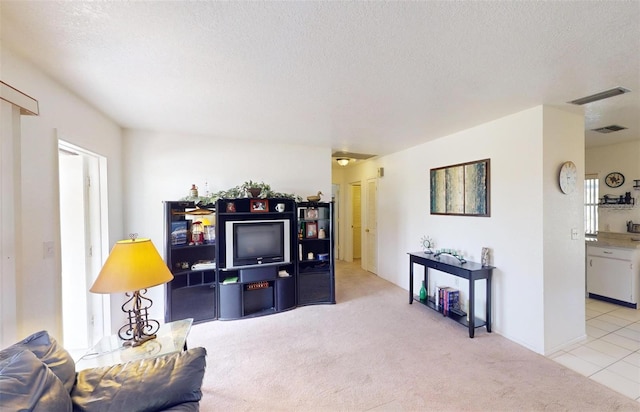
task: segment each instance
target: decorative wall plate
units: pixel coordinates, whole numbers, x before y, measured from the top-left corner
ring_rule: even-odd
[[[605,178],[605,184],[610,187],[612,188],[616,188],[621,186],[625,182],[625,178],[623,174],[619,172],[610,172]]]

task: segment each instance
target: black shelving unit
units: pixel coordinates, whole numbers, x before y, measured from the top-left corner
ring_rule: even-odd
[[[298,305],[321,304],[335,304],[334,244],[333,202],[302,202],[297,204],[297,232],[298,244],[296,256],[298,279]]]
[[[166,264],[174,275],[174,279],[165,285],[165,323],[186,318],[193,318],[195,323],[215,319],[217,314],[217,284],[216,269],[212,266],[193,269],[194,264],[205,261],[216,262],[216,247],[215,242],[199,244],[189,244],[193,222],[205,219],[214,220],[215,212],[213,208],[200,209],[197,213],[210,213],[208,214],[188,214],[196,209],[194,202],[179,201],[165,201],[164,205],[165,223],[164,227],[165,253]]]
[[[256,209],[256,199],[221,199],[209,207],[197,207],[193,202],[181,201],[165,201],[165,259],[174,276],[173,280],[166,284],[165,322],[193,317],[195,323],[217,319],[229,320],[266,315],[292,309],[300,305],[335,304],[334,250],[333,227],[333,203],[297,203],[291,199],[272,198],[264,199],[265,208]],[[232,262],[227,262],[227,221],[231,227],[239,222],[266,221],[288,221],[289,231],[285,235],[289,241],[289,261],[235,267]],[[190,237],[194,221],[206,219],[215,224],[215,242],[201,244],[190,244]],[[215,262],[215,267],[193,268],[194,264],[203,261]]]
[[[475,329],[481,327],[485,327],[487,332],[491,332],[491,279],[494,266],[484,266],[479,263],[467,261],[461,262],[448,256],[441,257],[423,252],[416,252],[414,253],[408,253],[409,257],[409,303],[412,304],[415,300],[434,310],[441,312],[441,308],[436,305],[433,301],[428,300],[421,300],[413,292],[414,270],[414,265],[418,265],[423,267],[423,281],[425,285],[429,285],[429,270],[436,270],[447,273],[454,276],[469,280],[468,298],[469,300],[469,305],[467,309],[469,313],[468,320],[466,314],[460,315],[450,312],[447,316],[452,319],[468,328],[469,337],[473,338],[475,333]],[[485,291],[486,295],[485,314],[485,320],[475,317],[475,295],[476,281],[485,280]]]
[[[296,221],[295,217],[296,203],[290,199],[268,198],[265,210],[254,210],[250,199],[221,199],[216,203],[217,239],[219,240],[216,247],[218,259],[217,275],[219,282],[219,301],[218,318],[222,321],[267,315],[295,308],[297,303],[296,298],[296,267],[294,263],[295,253]],[[285,234],[289,239],[289,262],[267,263],[258,266],[234,267],[232,263],[226,261],[227,246],[225,243],[227,222],[248,222],[253,221],[285,220],[289,222],[289,232]],[[281,211],[277,210],[278,204],[283,205]],[[286,272],[289,276],[282,276],[281,272]]]

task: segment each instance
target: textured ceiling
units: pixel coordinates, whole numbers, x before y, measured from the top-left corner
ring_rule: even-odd
[[[541,104],[586,111],[586,129],[619,124],[629,129],[606,135],[587,132],[588,146],[640,138],[640,1],[531,1],[321,2],[217,2],[1,1],[2,47],[8,47],[29,60],[126,128],[209,135],[234,139],[268,139],[274,141],[329,145],[335,151],[387,154]],[[564,102],[620,85],[633,92],[578,108]]]

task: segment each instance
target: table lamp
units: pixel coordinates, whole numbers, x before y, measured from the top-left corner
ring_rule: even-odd
[[[127,314],[128,322],[118,330],[118,335],[124,342],[124,346],[138,346],[154,337],[160,325],[158,321],[148,319],[148,310],[152,305],[152,300],[143,295],[148,288],[166,283],[174,278],[172,274],[154,246],[150,239],[136,239],[136,235],[132,235],[131,239],[118,241],[111,252],[93,285],[89,290],[94,293],[122,293],[131,298],[122,305],[122,310]]]

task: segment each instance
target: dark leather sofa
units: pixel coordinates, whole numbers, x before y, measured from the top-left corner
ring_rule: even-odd
[[[206,350],[200,347],[159,357],[128,362],[111,366],[75,371],[75,364],[68,352],[45,331],[40,331],[0,352],[0,406],[3,411],[154,411],[198,411],[202,395],[201,387],[206,365]]]

